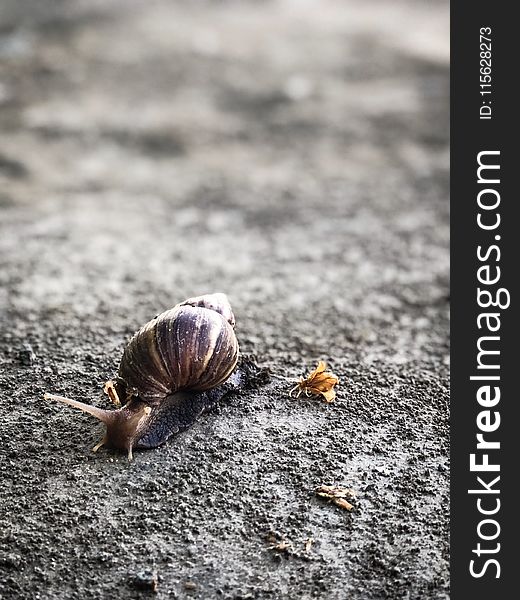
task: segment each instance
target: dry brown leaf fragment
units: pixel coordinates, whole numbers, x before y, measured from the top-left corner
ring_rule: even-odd
[[[352,489],[335,486],[321,485],[316,490],[316,494],[319,496],[327,499],[339,507],[352,512],[355,506],[348,501],[355,498],[356,492]]]
[[[275,550],[279,552],[289,552],[293,549],[293,544],[290,542],[284,540],[279,542],[275,545],[270,548],[274,550]]]
[[[111,380],[106,382],[103,389],[104,393],[108,395],[112,403],[117,406],[121,406],[121,403],[115,387],[114,382]]]
[[[293,545],[288,542],[284,541],[283,541],[278,544],[277,543],[276,549],[282,551],[284,551],[288,549]]]
[[[356,491],[349,488],[344,488],[339,486],[321,485],[316,489],[316,493],[319,495],[327,496],[331,498],[335,497],[338,498],[346,498],[351,499],[356,496]]]
[[[342,498],[335,498],[331,501],[339,507],[349,511],[353,510],[354,506],[346,500]]]
[[[300,377],[300,381],[290,390],[289,395],[296,393],[296,399],[303,393],[307,396],[314,395],[320,395],[324,398],[326,402],[333,402],[335,395],[334,386],[338,383],[339,379],[331,372],[326,370],[328,365],[323,361],[319,361],[318,365],[315,370],[310,373],[306,378]]]

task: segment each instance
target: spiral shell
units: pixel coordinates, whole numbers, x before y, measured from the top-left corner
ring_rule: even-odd
[[[212,294],[190,299],[159,315],[142,327],[132,338],[125,349],[118,371],[118,381],[142,400],[153,405],[168,395],[183,390],[202,392],[217,386],[227,379],[237,365],[239,346],[233,329],[234,317],[225,294]]]

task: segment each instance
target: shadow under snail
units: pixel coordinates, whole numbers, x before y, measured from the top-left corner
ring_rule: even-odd
[[[106,425],[106,434],[92,450],[96,451],[103,445],[126,450],[131,461],[133,448],[154,448],[165,442],[172,435],[190,426],[203,413],[209,411],[225,394],[245,388],[256,380],[263,371],[252,361],[239,356],[239,345],[234,331],[235,319],[225,293],[217,293],[191,298],[152,319],[134,334],[125,348],[116,378],[106,383],[104,390],[119,408],[115,410],[105,410],[82,402],[51,394],[45,394],[44,398],[68,404],[94,416]]]

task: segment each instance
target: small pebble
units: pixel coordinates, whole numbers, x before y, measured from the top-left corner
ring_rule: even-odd
[[[26,366],[32,366],[36,358],[36,356],[32,348],[29,344],[24,344],[22,348],[18,352],[18,359],[21,365]]]
[[[2,558],[0,558],[0,564],[10,568],[19,568],[21,560],[21,556],[17,554],[13,553],[12,553]]]
[[[157,592],[158,586],[158,576],[156,571],[147,571],[138,572],[133,578],[133,583],[135,587],[139,589],[148,590],[153,592]]]

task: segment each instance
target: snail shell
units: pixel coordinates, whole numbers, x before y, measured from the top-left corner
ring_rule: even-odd
[[[241,386],[244,381],[239,372],[230,377],[238,363],[239,348],[234,329],[235,319],[227,298],[222,292],[192,298],[157,316],[136,332],[125,348],[115,382],[108,382],[109,394],[116,403],[123,399],[125,405],[117,410],[103,410],[88,404],[46,393],[45,398],[59,401],[81,409],[104,422],[107,428],[106,434],[94,450],[104,445],[127,450],[130,460],[133,447],[154,447],[165,441],[170,435],[189,426],[197,417],[226,393]]]
[[[136,395],[150,404],[180,390],[204,391],[215,387],[227,379],[235,367],[238,359],[239,346],[233,328],[234,318],[231,308],[224,294],[214,294],[191,299],[158,316],[141,328],[132,338],[125,349],[118,372],[118,385],[137,391]]]

